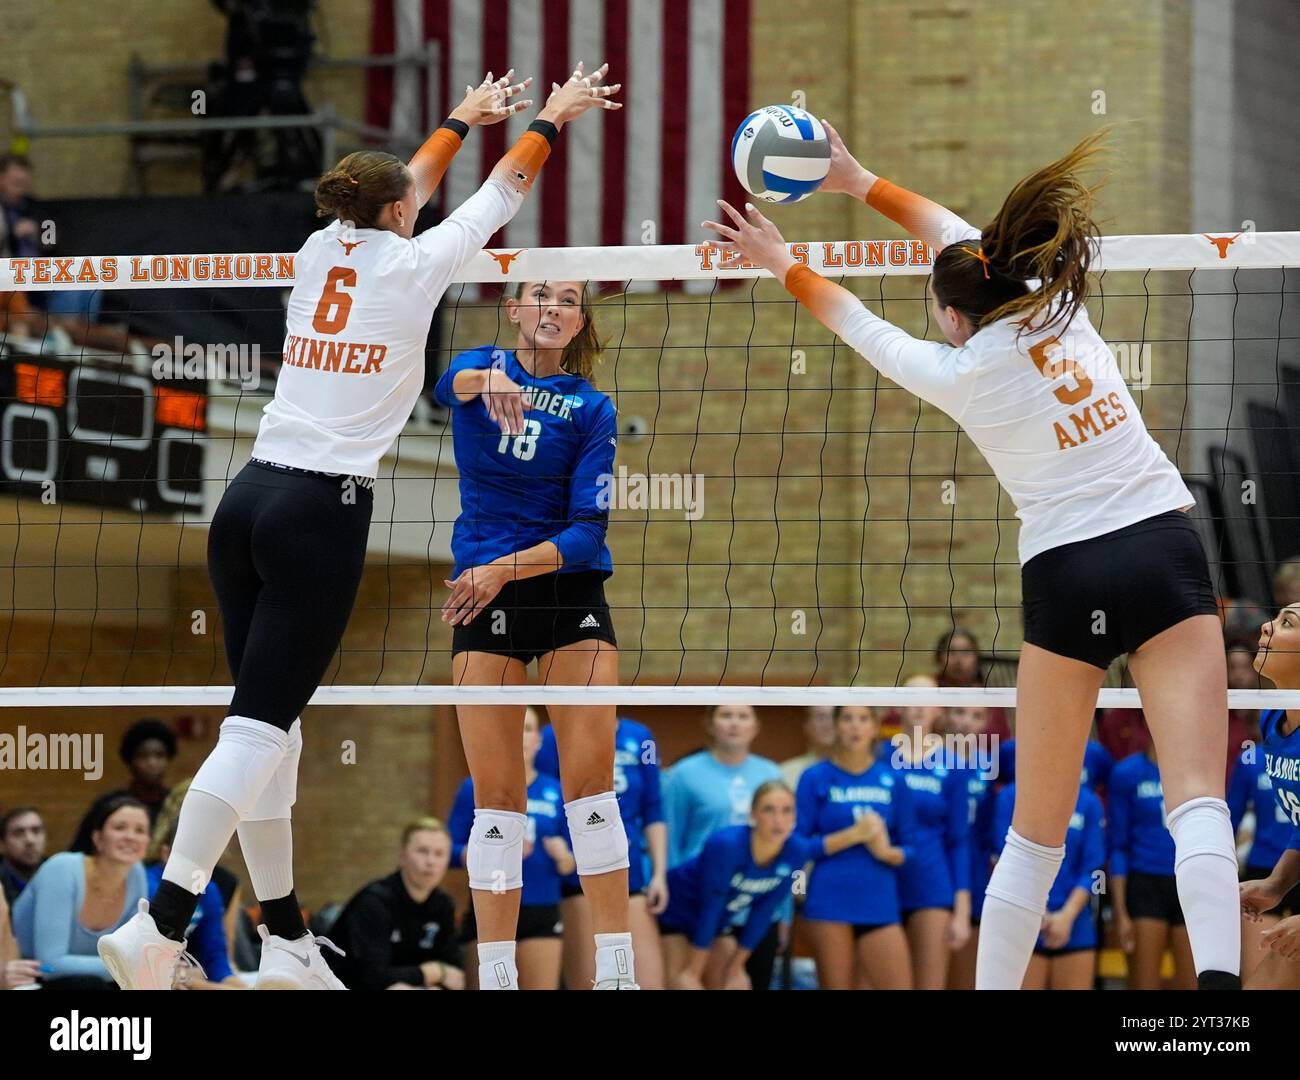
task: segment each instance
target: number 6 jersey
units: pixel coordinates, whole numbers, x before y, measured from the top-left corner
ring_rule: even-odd
[[[583,378],[565,373],[543,378],[534,377],[520,364],[514,351],[485,346],[458,354],[435,386],[435,399],[452,410],[453,447],[460,478],[461,512],[453,530],[452,549],[456,562],[454,574],[548,540],[553,541],[563,556],[562,572],[599,570],[609,575],[613,567],[605,540],[612,490],[617,434],[616,414],[612,401]],[[525,430],[520,435],[506,436],[489,416],[481,395],[461,403],[451,388],[457,372],[495,366],[522,388],[532,407],[523,413]]]
[[[283,465],[329,473],[376,477],[380,461],[406,424],[424,383],[425,349],[432,313],[454,275],[520,207],[524,196],[492,177],[444,221],[410,240],[382,228],[349,229],[337,221],[313,234],[295,256],[295,284],[288,303],[283,361],[274,398],[266,407],[251,456]]]

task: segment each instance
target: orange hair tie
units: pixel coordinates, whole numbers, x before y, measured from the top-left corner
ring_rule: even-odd
[[[990,260],[984,252],[981,245],[973,254],[975,258],[979,260],[983,265],[983,275],[986,281],[990,279],[990,271],[989,273]]]

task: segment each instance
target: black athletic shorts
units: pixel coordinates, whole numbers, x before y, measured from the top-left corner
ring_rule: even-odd
[[[468,625],[460,624],[453,628],[452,654],[468,651],[485,652],[517,659],[527,664],[543,654],[580,641],[599,640],[617,646],[610,610],[604,594],[604,574],[600,571],[579,571],[571,573],[556,572],[507,583],[491,604]]]
[[[520,941],[561,937],[564,930],[559,905],[522,905],[520,909],[515,940]],[[460,938],[462,942],[477,941],[477,927],[474,909],[471,903],[461,923]]]
[[[1022,568],[1022,594],[1026,642],[1056,654],[1107,669],[1116,657],[1134,651],[1153,637],[1191,616],[1218,613],[1205,552],[1196,529],[1184,512],[1171,511],[1097,537],[1053,548],[1031,558]]]
[[[1300,883],[1287,893],[1279,904],[1267,913],[1288,917],[1293,915],[1300,914]],[[1271,876],[1273,868],[1247,865],[1239,876],[1242,881],[1255,880],[1262,880]]]
[[[1148,918],[1164,921],[1174,927],[1183,926],[1185,922],[1176,887],[1176,878],[1172,875],[1155,875],[1132,871],[1127,876],[1126,897],[1128,913],[1131,919]]]

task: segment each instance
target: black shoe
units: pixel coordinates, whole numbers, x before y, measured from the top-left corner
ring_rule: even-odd
[[[1240,976],[1217,970],[1207,970],[1198,973],[1197,980],[1198,990],[1241,990],[1242,986]]]

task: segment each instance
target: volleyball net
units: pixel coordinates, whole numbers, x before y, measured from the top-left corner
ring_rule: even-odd
[[[1012,705],[1022,626],[1015,512],[975,448],[948,417],[885,379],[803,310],[762,270],[727,263],[704,246],[484,251],[472,260],[436,311],[427,354],[426,392],[379,473],[365,577],[343,645],[314,703],[411,705],[523,700],[532,702]],[[206,529],[225,487],[248,459],[256,429],[284,356],[284,298],[294,279],[291,254],[71,257],[0,262],[0,621],[3,625],[0,702],[7,705],[227,705],[230,693],[216,602],[206,576]],[[614,574],[606,586],[619,640],[621,687],[452,687],[449,627],[440,620],[459,498],[448,416],[427,392],[453,355],[483,345],[515,347],[501,287],[523,280],[581,280],[594,285],[596,330],[605,350],[595,380],[619,410],[616,468],[605,480]],[[1087,305],[1150,429],[1189,482],[1228,630],[1254,630],[1274,609],[1279,571],[1300,550],[1300,232],[1105,237]],[[925,295],[930,251],[909,240],[793,244],[795,256],[854,291],[877,313],[915,335],[936,338]],[[982,658],[976,686],[904,689],[907,676],[934,671],[936,643],[956,626],[973,634]],[[1102,437],[1113,419],[1104,402],[1080,404],[1064,437],[1076,443]],[[1300,692],[1234,689],[1234,707],[1300,707]],[[1117,664],[1101,704],[1137,705]],[[352,363],[344,343],[333,363]]]

